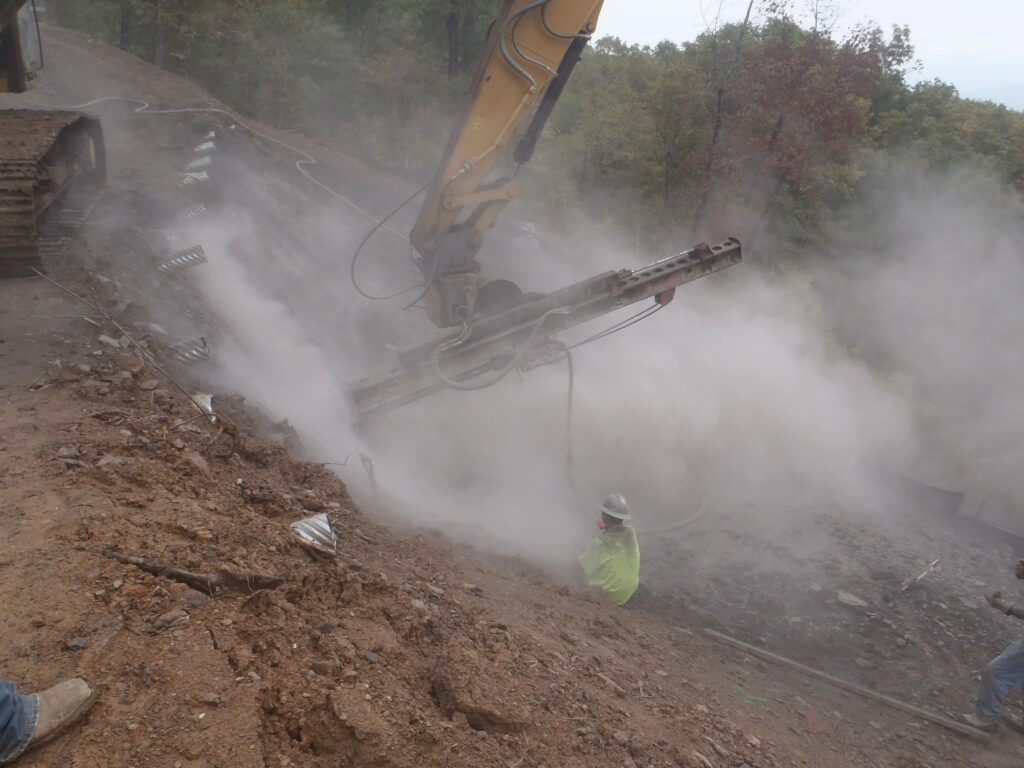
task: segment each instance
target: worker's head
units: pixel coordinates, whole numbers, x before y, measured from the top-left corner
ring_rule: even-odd
[[[601,529],[610,529],[622,526],[625,521],[632,519],[627,501],[621,494],[612,494],[603,501],[600,508],[601,514],[601,518],[598,524]]]
[[[1015,570],[1015,574],[1017,579],[1024,580],[1024,559],[1017,561]]]
[[[528,236],[532,237],[536,235],[536,229],[533,223],[528,222],[521,225],[521,230]]]

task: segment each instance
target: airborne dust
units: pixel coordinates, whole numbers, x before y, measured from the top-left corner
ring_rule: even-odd
[[[680,289],[675,302],[651,319],[577,351],[572,425],[573,463],[567,464],[567,377],[564,365],[511,374],[495,387],[476,393],[444,392],[372,421],[366,434],[352,429],[343,384],[394,365],[393,351],[432,338],[436,332],[417,308],[403,310],[409,295],[384,303],[356,297],[346,274],[351,252],[370,224],[332,209],[295,212],[294,232],[267,238],[268,224],[258,213],[274,195],[253,184],[248,201],[202,228],[210,264],[198,279],[228,332],[215,356],[219,385],[242,393],[296,427],[313,459],[340,464],[360,450],[374,458],[382,496],[370,498],[357,460],[337,471],[362,494],[363,504],[445,529],[458,538],[562,571],[591,531],[595,505],[605,494],[620,490],[635,503],[640,534],[704,512],[700,525],[713,529],[716,514],[751,509],[749,524],[770,538],[774,523],[823,510],[879,511],[882,507],[875,481],[881,470],[941,485],[977,484],[973,489],[1010,502],[1020,497],[1012,468],[1021,425],[1013,389],[1024,361],[1012,342],[1020,311],[1011,298],[1024,286],[1018,201],[1007,197],[996,180],[977,170],[930,176],[912,165],[890,172],[859,215],[855,235],[837,233],[834,246],[807,268],[769,272],[760,261],[771,245],[747,242],[747,263]],[[667,255],[629,253],[596,243],[557,243],[557,235],[541,229],[542,249],[551,245],[551,289],[607,269],[631,266]],[[381,294],[415,283],[418,275],[408,262],[408,245],[385,231],[360,266],[363,282]],[[496,233],[491,252],[511,253],[508,230]],[[581,338],[622,318],[597,320],[570,338]],[[481,257],[491,275],[502,273],[486,246]]]

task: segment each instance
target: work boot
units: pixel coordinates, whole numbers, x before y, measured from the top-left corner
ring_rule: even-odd
[[[1004,710],[1001,714],[1001,721],[1006,725],[1019,733],[1024,733],[1024,719],[1022,719],[1021,715],[1012,713],[1010,711]]]
[[[991,732],[996,730],[998,726],[998,721],[994,720],[985,720],[972,713],[962,715],[962,721],[973,727],[987,732]]]
[[[58,737],[74,724],[87,712],[94,702],[95,696],[92,687],[83,678],[75,678],[60,683],[45,691],[38,694],[38,718],[36,726],[27,747],[29,751]]]

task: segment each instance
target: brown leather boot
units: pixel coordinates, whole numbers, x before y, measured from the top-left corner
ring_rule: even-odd
[[[94,702],[96,694],[88,682],[81,678],[75,678],[60,683],[45,691],[38,694],[38,719],[35,729],[27,747],[26,751],[33,749],[58,737],[74,724],[87,712]]]

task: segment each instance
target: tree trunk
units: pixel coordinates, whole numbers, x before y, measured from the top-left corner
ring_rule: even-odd
[[[706,176],[703,192],[695,213],[693,225],[693,233],[696,238],[699,234],[714,190],[714,179],[715,163],[721,136],[723,120],[725,89],[721,87],[717,89],[715,119],[707,162],[705,170]]]
[[[153,63],[160,68],[164,68],[166,50],[165,45],[164,27],[162,19],[162,9],[160,0],[157,0],[156,7],[156,35],[153,60]]]
[[[465,12],[462,25],[461,54],[461,70],[463,74],[468,73],[475,64],[476,50],[479,45],[478,30],[479,12],[471,5]]]
[[[697,236],[701,227],[712,196],[714,183],[714,171],[723,123],[725,91],[724,86],[718,85],[716,96],[716,109],[710,150],[706,170],[707,177],[702,196],[695,214],[693,227],[694,235]],[[749,24],[755,0],[750,0],[737,40],[735,53],[731,68],[731,75],[735,75],[739,70],[742,52],[742,46]],[[716,64],[716,78],[720,78],[721,74]]]
[[[132,16],[131,0],[121,0],[120,5],[119,44],[120,50],[128,50],[130,45],[130,35]]]
[[[449,81],[454,80],[459,72],[459,64],[461,47],[459,15],[453,0],[452,5],[452,10],[449,11],[446,21],[447,43],[447,75]]]

